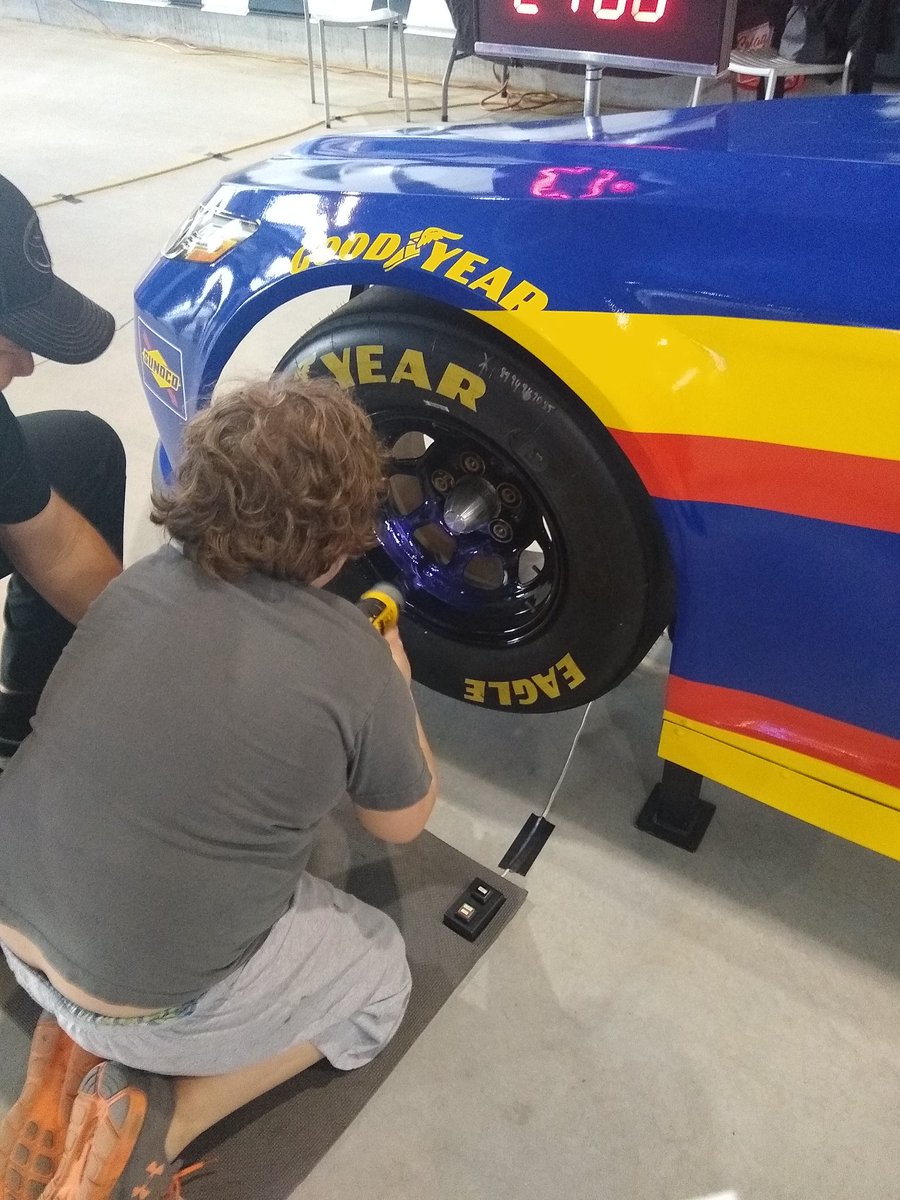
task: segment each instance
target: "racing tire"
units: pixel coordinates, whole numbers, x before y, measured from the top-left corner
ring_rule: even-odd
[[[612,689],[634,669],[671,620],[671,574],[664,542],[647,493],[613,438],[586,406],[530,354],[471,315],[394,289],[370,287],[309,331],[284,356],[275,373],[334,378],[353,391],[388,451],[390,493],[383,508],[378,547],[343,570],[331,588],[351,600],[382,579],[400,586],[408,599],[400,629],[416,681],[449,696],[501,712],[544,713],[580,706]]]

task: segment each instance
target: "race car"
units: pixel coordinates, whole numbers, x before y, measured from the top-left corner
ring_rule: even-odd
[[[406,595],[405,640],[417,680],[473,706],[534,715],[583,705],[622,682],[668,628],[673,648],[659,753],[685,777],[713,779],[887,855],[900,856],[900,594],[900,96],[858,96],[522,123],[328,133],[224,180],[187,221],[137,288],[135,321],[140,372],[160,437],[156,472],[164,485],[177,467],[185,422],[209,399],[235,347],[268,313],[303,293],[345,284],[350,300],[298,338],[272,369],[300,377],[327,376],[355,392],[389,451],[389,486],[375,551],[343,572],[339,589],[354,598],[377,579],[397,583]]]

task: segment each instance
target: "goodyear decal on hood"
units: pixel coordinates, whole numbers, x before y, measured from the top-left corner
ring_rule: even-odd
[[[314,246],[303,245],[294,253],[290,271],[295,274],[330,263],[358,259],[380,263],[386,272],[411,264],[421,270],[442,276],[472,291],[481,293],[502,308],[512,311],[523,308],[546,309],[549,299],[546,293],[526,280],[515,280],[511,269],[493,263],[486,257],[454,244],[463,240],[463,234],[437,227],[430,227],[409,234],[406,239],[397,232],[381,232],[373,237],[365,233],[351,233],[344,237],[333,236]]]

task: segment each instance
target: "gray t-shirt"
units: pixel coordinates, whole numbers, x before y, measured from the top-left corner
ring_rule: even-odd
[[[74,985],[112,1004],[167,1007],[198,996],[252,954],[289,904],[320,819],[349,795],[363,808],[399,811],[423,797],[431,781],[417,738],[413,701],[385,643],[353,605],[331,594],[254,575],[234,585],[207,579],[175,547],[167,546],[131,567],[90,607],[45,690],[30,736],[0,780],[0,919],[34,941],[57,970]]]

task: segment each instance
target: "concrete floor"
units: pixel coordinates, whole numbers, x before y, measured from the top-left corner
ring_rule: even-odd
[[[868,1200],[897,1196],[900,1153],[900,867],[721,788],[706,786],[719,811],[701,851],[692,857],[637,833],[630,822],[660,771],[654,752],[666,669],[661,645],[627,683],[595,705],[558,804],[556,832],[528,879],[531,901],[298,1194],[305,1200],[344,1200],[351,1194],[406,1200],[495,1197],[501,1200],[688,1200],[726,1193],[744,1200]],[[0,168],[38,201],[95,187],[79,204],[55,202],[41,212],[58,271],[113,309],[120,327],[112,348],[98,363],[76,369],[47,363],[7,393],[16,412],[68,405],[103,414],[123,435],[130,460],[127,554],[130,561],[157,542],[145,515],[149,467],[155,436],[133,363],[130,293],[163,241],[222,173],[290,144],[322,114],[308,104],[297,64],[213,54],[0,20]],[[529,812],[544,805],[581,715],[523,718],[481,712],[422,692],[421,712],[443,766],[443,796],[430,828],[487,865],[496,863]],[[278,313],[241,348],[232,370],[269,372],[290,339],[344,297],[330,292]],[[335,97],[349,110],[384,106],[383,80],[358,74],[335,80]],[[115,187],[103,186],[266,138],[270,145]],[[414,103],[436,113],[435,85],[415,85]],[[382,125],[395,118],[372,113],[352,120]],[[478,107],[462,108],[455,115],[478,119]],[[480,99],[460,90],[458,104]]]

